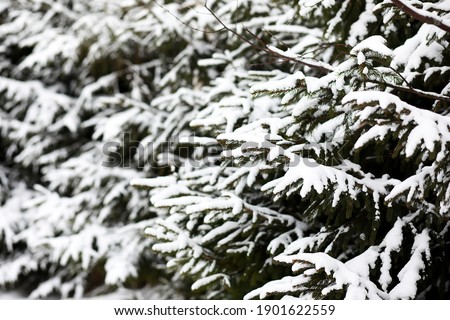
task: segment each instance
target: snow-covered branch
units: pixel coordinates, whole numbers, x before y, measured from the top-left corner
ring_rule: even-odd
[[[414,18],[425,23],[434,25],[440,28],[445,31],[450,33],[450,19],[444,19],[435,14],[432,13],[426,10],[421,9],[417,8],[410,3],[406,0],[391,0],[396,6],[409,15]]]

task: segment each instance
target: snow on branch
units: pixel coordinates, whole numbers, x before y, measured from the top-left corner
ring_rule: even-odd
[[[445,31],[450,33],[450,25],[445,22],[442,18],[427,11],[422,9],[417,8],[413,6],[406,1],[400,0],[392,0],[392,3],[400,9],[412,17],[418,20],[428,24],[432,24],[436,26]]]
[[[436,145],[443,146],[449,141],[450,137],[449,132],[450,122],[448,117],[440,115],[430,111],[421,109],[408,104],[396,96],[386,92],[368,91],[362,91],[360,92],[352,92],[346,95],[343,100],[343,104],[354,103],[358,105],[367,105],[371,103],[376,103],[377,107],[367,107],[358,114],[359,120],[355,123],[355,127],[360,125],[364,121],[372,116],[377,112],[384,112],[390,108],[395,108],[395,111],[402,123],[412,125],[411,129],[408,134],[404,148],[404,153],[406,157],[412,157],[417,150],[427,150],[434,153]],[[357,147],[365,143],[369,140],[370,132],[362,135],[356,143]],[[442,147],[442,152],[446,152],[446,148]],[[379,131],[378,134],[383,134]]]
[[[346,287],[345,299],[407,299],[416,296],[418,282],[421,278],[421,274],[430,258],[430,250],[429,245],[430,237],[427,228],[415,235],[411,250],[411,257],[405,263],[402,269],[396,273],[392,273],[393,258],[405,244],[405,238],[404,233],[413,219],[418,216],[414,213],[398,219],[379,245],[371,246],[364,252],[352,258],[345,263],[323,252],[317,252],[313,253],[305,252],[308,248],[309,236],[298,240],[293,243],[280,255],[274,258],[277,262],[290,265],[294,276],[287,276],[281,279],[272,281],[257,289],[252,291],[245,296],[246,299],[259,298],[263,299],[269,296],[280,295],[297,296],[301,298],[308,298],[308,293],[310,289],[308,285],[316,273],[323,272],[329,276],[331,281],[325,282],[317,288],[321,295],[325,295],[341,290]],[[381,266],[379,275],[371,277],[371,271],[376,268],[377,263]],[[394,282],[394,286],[390,291],[390,286]]]

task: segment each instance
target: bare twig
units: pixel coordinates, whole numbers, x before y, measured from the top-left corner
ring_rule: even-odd
[[[245,37],[229,27],[215,14],[215,12],[208,7],[207,2],[205,2],[205,7],[211,14],[222,26],[226,30],[236,36],[241,40],[247,43],[252,47],[258,50],[266,53],[273,57],[275,57],[285,61],[290,61],[299,64],[307,66],[313,69],[319,70],[323,72],[330,72],[334,69],[329,65],[314,61],[310,59],[307,61],[294,56],[286,54],[282,51],[266,45],[264,41],[256,35],[251,32],[248,28],[244,28],[245,32],[249,33],[252,37],[252,39],[258,40],[255,42]]]
[[[191,25],[182,20],[176,15],[170,11],[156,0],[152,0],[153,4],[154,3],[163,10],[174,18],[182,24],[193,30],[198,31],[202,33],[208,34],[209,33],[216,33],[222,31],[223,29],[208,31],[210,30],[203,30],[199,28],[191,26]]]
[[[413,93],[422,97],[442,101],[450,102],[450,97],[449,97],[432,92],[429,92],[414,88],[406,79],[403,75],[392,67],[388,67],[397,74],[403,81],[408,86],[404,87],[406,86],[393,85],[386,83],[386,85],[392,88],[394,88],[398,90]]]
[[[391,0],[393,4],[406,13],[412,17],[416,19],[425,23],[434,25],[445,31],[450,33],[450,25],[446,24],[438,15],[435,15],[425,10],[419,9],[407,3],[403,0]]]
[[[400,91],[407,92],[414,94],[421,97],[426,98],[433,100],[437,100],[441,101],[450,102],[450,97],[444,96],[433,92],[425,91],[418,89],[410,87],[398,85],[393,84],[377,80],[373,80],[369,79],[368,82],[375,83],[377,84],[386,86]]]

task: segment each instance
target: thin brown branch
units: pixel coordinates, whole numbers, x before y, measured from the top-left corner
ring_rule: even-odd
[[[256,39],[256,43],[245,37],[229,27],[217,16],[213,10],[208,7],[207,2],[205,2],[205,7],[218,22],[222,25],[223,29],[231,33],[237,37],[241,40],[247,43],[252,47],[269,55],[284,61],[288,61],[307,66],[313,69],[319,70],[323,72],[329,72],[334,71],[332,67],[328,65],[320,63],[310,60],[306,61],[306,60],[295,57],[285,54],[280,50],[275,50],[265,44],[263,40],[252,32],[247,28],[244,28],[245,32],[249,33],[252,37],[252,39]]]
[[[406,13],[412,17],[416,19],[425,23],[434,25],[445,31],[450,33],[450,25],[449,25],[442,21],[442,19],[437,15],[432,14],[424,10],[419,9],[407,3],[403,0],[391,0],[393,4]]]
[[[407,92],[414,94],[421,97],[430,99],[435,100],[450,102],[450,97],[444,96],[433,92],[425,91],[418,89],[415,88],[398,85],[393,84],[377,80],[375,80],[369,79],[368,82],[374,83],[395,89],[400,91]]]

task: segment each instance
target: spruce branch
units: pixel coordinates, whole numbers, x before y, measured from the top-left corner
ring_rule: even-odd
[[[393,4],[406,13],[412,17],[420,21],[425,23],[434,25],[447,32],[450,33],[450,26],[444,22],[442,18],[427,11],[422,9],[417,8],[408,3],[403,0],[391,0]]]
[[[241,40],[248,44],[253,48],[259,51],[261,51],[276,59],[292,62],[310,67],[310,68],[329,73],[334,71],[336,69],[329,64],[318,61],[314,61],[310,59],[301,59],[298,55],[289,53],[272,46],[266,44],[266,42],[247,28],[242,29],[252,37],[248,38],[227,26],[215,13],[212,9],[208,7],[207,1],[205,1],[205,7],[210,13],[222,26],[222,30],[230,32]],[[409,83],[405,86],[393,84],[383,81],[368,79],[369,82],[387,86],[388,87],[401,91],[407,92],[428,99],[450,102],[450,97],[444,96],[433,92],[429,92],[414,88]]]

